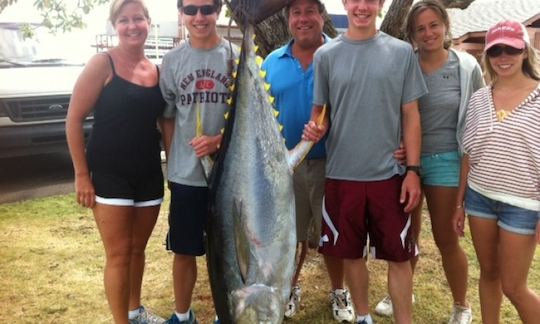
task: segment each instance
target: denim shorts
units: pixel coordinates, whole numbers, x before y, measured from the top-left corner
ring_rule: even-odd
[[[422,184],[432,186],[455,187],[459,186],[460,166],[460,157],[458,151],[451,151],[453,152],[448,152],[432,154],[423,154],[421,157],[421,165],[422,169],[421,176]]]
[[[475,191],[467,186],[465,198],[465,212],[471,217],[480,217],[482,218],[496,220],[499,227],[500,227],[507,231],[518,234],[530,235],[534,235],[538,220],[538,211],[526,209],[514,206],[498,201],[489,198]]]

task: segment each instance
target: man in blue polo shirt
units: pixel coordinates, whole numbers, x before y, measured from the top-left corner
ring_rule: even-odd
[[[289,28],[293,38],[287,44],[271,53],[263,63],[263,69],[267,71],[267,81],[271,86],[270,92],[275,98],[276,108],[280,112],[278,119],[282,126],[287,148],[292,149],[300,141],[304,125],[310,120],[313,101],[313,53],[330,38],[322,33],[324,22],[323,14],[325,10],[324,5],[318,0],[293,0],[286,8]],[[314,227],[317,245],[321,230],[322,208],[322,199],[324,191],[325,173],[325,145],[323,140],[315,145],[306,158],[295,170],[294,179],[297,224],[296,228],[298,245],[296,270],[293,279],[291,297],[286,306],[285,317],[293,317],[298,308],[301,295],[301,290],[298,284],[299,275],[307,253],[310,229]],[[338,321],[351,321],[355,318],[348,290],[344,289],[343,260],[338,258],[324,256],[332,287],[331,297],[333,317]]]

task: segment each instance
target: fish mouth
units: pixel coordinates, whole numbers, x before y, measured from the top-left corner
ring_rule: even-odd
[[[239,289],[233,292],[233,300],[236,323],[242,324],[246,323],[278,323],[283,317],[283,308],[284,302],[279,289],[261,284],[255,284]]]

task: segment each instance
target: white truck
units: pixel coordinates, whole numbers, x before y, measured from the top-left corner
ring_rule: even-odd
[[[74,84],[84,65],[83,59],[75,60],[69,57],[71,53],[67,48],[73,48],[73,45],[82,46],[81,44],[66,44],[62,38],[51,35],[47,29],[37,24],[29,24],[0,22],[0,158],[63,151],[67,149],[65,133],[65,119],[71,94]],[[84,127],[86,137],[91,132],[91,116],[86,122]]]

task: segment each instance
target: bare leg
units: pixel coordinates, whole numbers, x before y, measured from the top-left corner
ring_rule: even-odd
[[[298,242],[296,252],[296,267],[292,282],[293,287],[297,285],[299,279],[300,273],[306,258],[308,250],[308,241],[306,240],[307,241]]]
[[[104,281],[105,291],[110,309],[115,323],[128,323],[127,315],[130,291],[130,270],[133,212],[133,207],[122,207],[98,204],[93,209],[95,220],[103,242],[106,256],[106,262],[104,272]]]
[[[368,289],[369,275],[366,265],[366,261],[363,257],[357,259],[345,259],[343,260],[345,278],[347,282],[350,292],[352,301],[355,307],[357,314],[369,314],[368,297]]]
[[[395,322],[399,324],[408,324],[412,323],[412,272],[409,260],[404,262],[388,262],[388,290],[390,294],[393,306]]]
[[[131,251],[130,280],[130,287],[129,310],[133,310],[137,308],[141,305],[141,289],[145,263],[145,249],[149,238],[155,225],[159,212],[160,206],[144,207],[140,207],[134,208],[134,214],[133,231]]]
[[[197,272],[196,257],[188,255],[176,254],[175,253],[173,263],[173,278],[175,301],[175,312],[184,313],[189,310],[191,303],[193,290],[197,279]]]
[[[469,217],[469,224],[471,231],[474,246],[480,266],[479,292],[482,318],[482,322],[486,324],[494,324],[499,323],[501,303],[502,301],[502,293],[498,262],[499,234],[499,230],[496,221],[478,217]]]
[[[516,308],[523,323],[528,324],[537,323],[540,319],[540,299],[537,294],[527,287],[527,280],[528,274],[534,254],[536,243],[534,235],[521,235],[512,233],[501,229],[499,232],[500,243],[499,256],[499,263],[502,287],[504,293]]]
[[[467,299],[468,275],[468,262],[466,254],[459,244],[459,240],[457,234],[452,230],[452,220],[455,204],[457,192],[457,188],[447,187],[425,186],[424,189],[428,206],[432,227],[435,242],[441,254],[443,267],[453,298],[455,304],[462,306],[468,307]]]
[[[331,285],[332,290],[340,289],[344,289],[344,261],[343,259],[331,256],[323,255],[323,257],[328,273]]]

